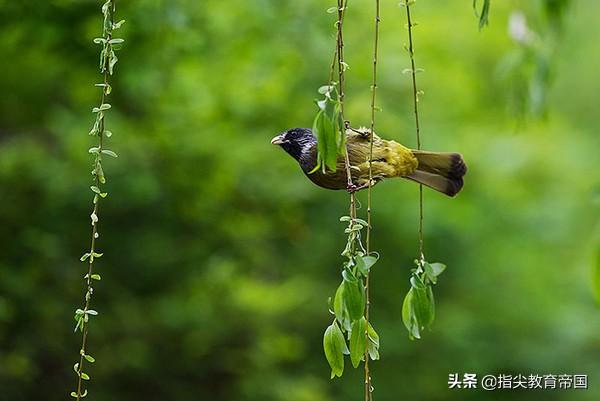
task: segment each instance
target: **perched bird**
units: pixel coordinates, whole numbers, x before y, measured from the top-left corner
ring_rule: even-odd
[[[450,196],[455,196],[463,186],[463,177],[468,169],[459,153],[446,153],[411,150],[392,140],[385,140],[374,134],[373,138],[372,185],[386,178],[400,177],[412,180]],[[336,171],[318,169],[313,172],[317,163],[317,139],[310,128],[295,128],[286,131],[272,139],[270,143],[280,146],[298,162],[303,171],[312,182],[321,187],[334,190],[345,189],[352,192],[369,186],[369,177],[370,131],[364,128],[346,130],[346,141],[352,179],[352,185],[348,186],[347,173],[345,167],[344,156],[338,156]]]

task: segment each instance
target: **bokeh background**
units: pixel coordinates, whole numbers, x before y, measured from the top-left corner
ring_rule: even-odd
[[[128,20],[120,32],[126,40],[116,72],[107,125],[114,133],[109,146],[121,156],[105,163],[110,195],[100,210],[100,250],[106,254],[95,265],[104,278],[96,287],[93,304],[100,314],[90,325],[90,351],[98,361],[91,369],[90,400],[330,401],[362,399],[362,370],[347,369],[343,378],[331,381],[322,349],[322,334],[330,319],[326,304],[339,282],[344,227],[337,219],[347,211],[347,194],[314,188],[285,153],[269,144],[270,137],[287,128],[312,125],[318,86],[325,84],[334,46],[332,1],[230,0],[143,0],[118,3],[118,16]],[[436,287],[437,319],[422,341],[410,341],[401,320],[401,307],[417,246],[417,185],[398,180],[380,184],[374,192],[374,247],[382,256],[372,275],[372,319],[381,336],[381,360],[372,366],[376,400],[600,400],[600,313],[594,299],[593,270],[599,256],[600,142],[598,137],[600,2],[579,0],[492,1],[489,26],[479,32],[470,2],[418,1],[414,9],[416,61],[426,71],[418,76],[424,148],[462,152],[470,167],[463,192],[452,200],[427,190],[425,212],[427,259],[449,265]],[[80,336],[73,333],[73,311],[82,303],[85,265],[77,260],[89,244],[91,202],[90,183],[91,109],[98,101],[97,47],[91,43],[102,27],[98,0],[0,1],[0,375],[0,401],[63,400],[73,388]],[[382,3],[378,132],[412,147],[415,143],[409,77],[400,72],[408,66],[404,10],[394,0]],[[373,1],[352,0],[346,22],[347,114],[353,125],[368,125],[372,42]],[[448,391],[448,373],[455,373],[589,374],[589,391]]]

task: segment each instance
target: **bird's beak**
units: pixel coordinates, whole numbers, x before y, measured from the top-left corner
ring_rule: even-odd
[[[280,145],[284,142],[283,135],[278,135],[271,140],[271,144],[276,145]]]

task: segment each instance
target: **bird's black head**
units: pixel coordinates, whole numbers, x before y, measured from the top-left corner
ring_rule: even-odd
[[[281,146],[282,148],[296,160],[300,161],[303,156],[307,157],[311,153],[309,152],[316,144],[316,139],[311,130],[307,128],[294,128],[280,134],[271,140],[272,144]]]

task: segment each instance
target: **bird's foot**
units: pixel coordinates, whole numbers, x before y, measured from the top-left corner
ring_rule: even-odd
[[[362,184],[358,185],[357,185],[353,183],[348,185],[347,187],[347,191],[351,194],[367,188],[369,187],[369,181],[366,182]],[[371,187],[373,186],[383,179],[385,177],[382,175],[376,175],[372,177],[371,183]]]
[[[349,184],[347,187],[347,189],[348,193],[352,194],[368,187],[369,186],[368,183],[366,184],[357,185],[355,184]]]

